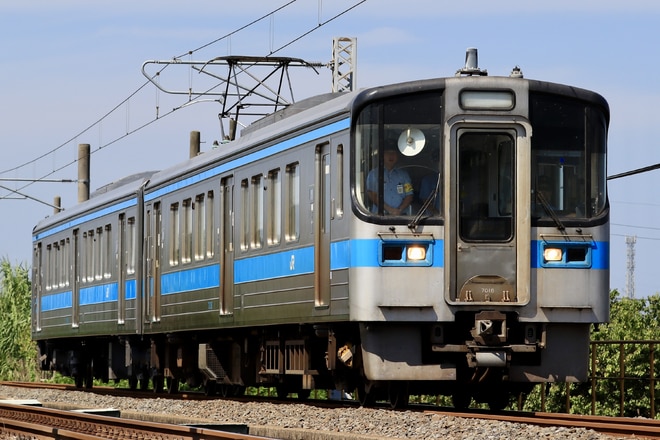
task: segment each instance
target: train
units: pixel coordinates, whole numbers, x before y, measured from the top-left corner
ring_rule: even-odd
[[[32,336],[38,345],[41,368],[74,378],[77,387],[91,387],[94,379],[106,381],[127,379],[131,388],[177,393],[182,383],[224,396],[242,395],[248,387],[271,387],[279,397],[306,399],[314,389],[347,391],[364,406],[383,401],[394,408],[406,405],[411,394],[444,395],[459,409],[478,401],[498,410],[507,406],[513,396],[528,392],[538,383],[587,381],[591,327],[609,320],[609,208],[605,183],[609,105],[600,94],[577,87],[525,78],[517,65],[508,76],[491,76],[477,65],[476,51],[468,50],[465,64],[453,75],[317,96],[296,102],[246,126],[236,139],[165,170],[132,175],[104,187],[86,201],[41,220],[33,229]]]

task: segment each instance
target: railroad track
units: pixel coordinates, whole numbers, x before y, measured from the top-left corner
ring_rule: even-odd
[[[114,439],[130,439],[189,440],[252,440],[265,438],[248,435],[195,427],[140,421],[61,410],[7,403],[0,403],[0,432],[24,438],[71,440],[88,440],[101,438]]]
[[[613,417],[554,413],[532,412],[528,413],[522,412],[508,412],[488,413],[480,411],[471,412],[453,412],[424,410],[428,413],[491,420],[529,424],[545,427],[557,427],[590,429],[600,433],[620,437],[629,437],[653,439],[660,439],[660,420],[640,418]]]
[[[610,417],[554,413],[528,412],[511,411],[494,413],[481,410],[469,411],[460,411],[444,408],[431,409],[430,407],[411,405],[408,410],[437,415],[528,424],[547,427],[583,428],[593,430],[600,433],[621,437],[660,439],[660,421],[651,419]],[[139,392],[117,389],[110,387],[95,387],[87,391],[106,395],[154,398],[153,392]],[[62,391],[71,390],[82,391],[71,385],[61,385],[37,383],[5,382],[0,382],[1,385],[16,387],[57,389]],[[200,393],[170,395],[158,394],[158,398],[173,398],[193,400],[210,398]],[[308,404],[326,407],[338,403],[334,402],[308,401]],[[249,437],[214,437],[218,438],[251,438]],[[145,422],[130,422],[142,426]],[[346,406],[346,401],[341,404]],[[116,423],[119,419],[113,419]]]

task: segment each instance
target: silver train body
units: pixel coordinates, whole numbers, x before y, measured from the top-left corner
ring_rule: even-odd
[[[394,407],[406,402],[409,393],[453,395],[455,406],[465,406],[474,398],[502,408],[512,393],[528,390],[538,382],[585,381],[588,371],[590,326],[609,320],[609,209],[606,196],[606,142],[610,111],[603,97],[583,89],[522,78],[469,75],[410,82],[305,100],[254,123],[236,140],[167,170],[131,177],[109,186],[89,200],[40,222],[33,232],[33,336],[42,351],[42,368],[73,376],[79,386],[91,386],[92,378],[128,379],[133,387],[153,381],[154,389],[176,391],[180,381],[233,395],[252,385],[276,386],[279,394],[306,397],[313,388],[356,390],[362,404],[388,398]],[[398,195],[412,193],[412,203],[400,212],[387,212],[385,149],[398,148],[396,168],[403,180],[394,183]]]

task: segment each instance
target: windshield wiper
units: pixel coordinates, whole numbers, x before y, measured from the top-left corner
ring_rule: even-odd
[[[540,201],[543,207],[546,212],[552,219],[555,223],[559,231],[565,231],[565,227],[561,221],[552,207],[544,196],[541,191],[537,191],[536,194],[537,199]]]
[[[442,174],[438,173],[436,184],[433,190],[426,199],[420,208],[418,212],[412,220],[408,225],[408,228],[414,231],[417,227],[420,221],[426,212],[426,211],[436,198],[439,191],[440,185],[441,175]]]

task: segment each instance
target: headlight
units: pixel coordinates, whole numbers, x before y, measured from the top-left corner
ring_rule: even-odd
[[[563,256],[563,254],[562,249],[556,248],[545,248],[543,252],[543,256],[545,261],[547,262],[552,261],[561,261]]]
[[[412,261],[416,261],[425,260],[426,258],[426,249],[425,247],[413,245],[414,246],[411,246],[407,247],[407,260]]]

